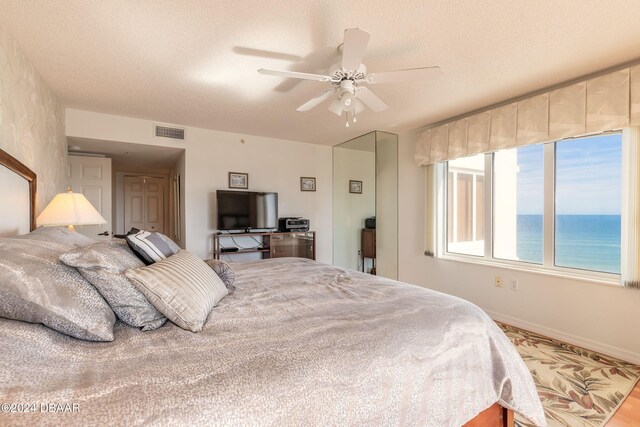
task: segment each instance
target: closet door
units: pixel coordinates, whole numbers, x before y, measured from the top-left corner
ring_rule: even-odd
[[[145,230],[154,231],[166,234],[164,228],[164,180],[161,178],[145,178],[145,192],[144,196],[145,206]]]
[[[125,213],[124,217],[125,231],[129,230],[133,227],[146,230],[164,233],[164,213],[165,209],[164,202],[164,180],[160,178],[139,177],[133,176],[126,176],[124,179],[125,195]]]
[[[125,197],[125,214],[124,216],[125,232],[129,231],[133,227],[140,229],[145,229],[144,188],[144,177],[126,176],[124,177]]]

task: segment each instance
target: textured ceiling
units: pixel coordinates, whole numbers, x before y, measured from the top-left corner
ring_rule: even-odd
[[[244,0],[224,1],[170,0],[103,1],[91,0],[0,0],[0,25],[10,32],[50,86],[68,107],[221,130],[333,145],[375,129],[397,132],[421,126],[640,57],[640,2],[636,0],[501,0],[415,0],[395,1],[377,0],[357,1]],[[326,83],[308,81],[298,82],[256,73],[260,67],[322,73],[339,58],[336,47],[342,42],[344,28],[360,27],[372,33],[364,63],[371,72],[440,64],[444,74],[430,82],[371,86],[391,108],[382,114],[367,110],[358,117],[358,123],[346,129],[342,120],[327,110],[327,102],[307,113],[296,112],[295,108],[325,89]]]

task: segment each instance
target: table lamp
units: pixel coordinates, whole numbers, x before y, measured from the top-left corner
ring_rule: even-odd
[[[96,210],[83,194],[72,192],[70,186],[67,192],[57,194],[37,218],[37,224],[40,226],[68,226],[69,230],[73,231],[75,225],[94,225],[108,223],[97,210]]]

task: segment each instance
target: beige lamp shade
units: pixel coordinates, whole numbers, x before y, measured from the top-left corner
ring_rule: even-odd
[[[82,193],[73,193],[70,189],[67,193],[58,193],[37,218],[37,224],[40,226],[59,226],[90,225],[104,224],[108,222],[102,216],[87,199]]]

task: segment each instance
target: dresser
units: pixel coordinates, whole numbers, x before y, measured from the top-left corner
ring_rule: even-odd
[[[365,258],[368,258],[372,259],[372,267],[371,274],[376,274],[376,230],[363,228],[361,231],[361,238],[360,253],[361,257],[362,271],[365,272]]]
[[[213,237],[213,259],[220,259],[221,255],[228,255],[232,256],[237,254],[252,253],[260,253],[263,259],[287,257],[295,257],[306,258],[316,260],[316,231],[308,231],[306,232],[277,232],[257,233],[215,234]],[[228,252],[223,249],[227,248],[234,247],[234,240],[242,237],[249,237],[255,239],[256,244],[252,247],[238,247],[238,250]]]

